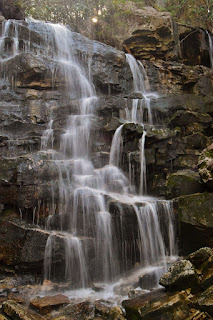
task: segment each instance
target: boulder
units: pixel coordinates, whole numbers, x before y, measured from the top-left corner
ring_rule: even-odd
[[[170,13],[166,12],[159,12],[152,7],[144,7],[142,9],[132,2],[128,2],[125,6],[125,9],[129,11],[130,13],[126,19],[126,26],[122,29],[124,29],[124,33],[122,35],[124,48],[129,52],[139,59],[161,58],[165,59],[172,56],[173,58],[176,54],[174,48],[175,44],[174,33],[171,17]],[[119,36],[121,37],[121,33]]]
[[[36,298],[30,301],[30,307],[38,312],[43,315],[48,313],[52,311],[70,303],[70,300],[65,295],[59,294],[58,295],[52,296],[48,296],[41,298]]]
[[[2,309],[5,314],[12,319],[19,320],[44,320],[44,318],[40,315],[37,314],[23,306],[16,302],[12,300],[8,300],[2,304]]]
[[[198,173],[188,169],[189,170],[180,170],[174,173],[168,175],[168,177],[166,183],[166,192],[167,198],[173,198],[189,194],[197,193],[202,191],[202,185],[200,181],[200,177]]]
[[[138,283],[141,288],[144,289],[150,290],[150,289],[158,287],[158,283],[159,277],[158,279],[159,274],[158,273],[153,271],[153,272],[148,273],[140,277],[139,278],[139,283]]]
[[[161,286],[162,285],[170,290],[181,290],[189,288],[191,288],[195,290],[199,288],[199,283],[198,276],[193,266],[190,261],[186,260],[182,260],[175,262],[169,269],[167,273],[162,276],[159,282]]]

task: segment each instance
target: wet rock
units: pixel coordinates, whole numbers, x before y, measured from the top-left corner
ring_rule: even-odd
[[[8,300],[12,300],[20,304],[23,304],[25,301],[21,298],[19,293],[14,293],[12,292],[8,294]]]
[[[0,222],[0,227],[2,238],[0,246],[1,249],[0,260],[4,262],[5,264],[10,265],[25,264],[25,268],[26,267],[31,265],[32,268],[40,265],[41,269],[43,262],[43,254],[49,233],[41,230],[35,229],[26,228],[18,223],[6,221]]]
[[[198,164],[199,164],[199,173],[201,176],[202,180],[207,186],[210,191],[213,191],[213,144],[212,144],[203,150],[200,156]]]
[[[198,308],[202,310],[207,312],[209,315],[213,316],[213,286],[211,286],[205,291],[201,293],[198,297],[196,301]]]
[[[144,294],[148,292],[146,290],[136,289],[134,290],[130,290],[128,293],[128,295],[129,299],[133,299],[134,298],[139,297]]]
[[[137,298],[132,299],[123,301],[122,304],[125,309],[126,313],[126,318],[129,320],[139,320],[143,319],[150,320],[161,320],[166,319],[171,320],[175,319],[180,320],[187,318],[190,313],[184,294],[181,293],[171,294],[166,293],[165,291],[160,289]]]
[[[129,94],[128,97],[130,99],[143,99],[143,96],[141,92],[133,92]]]
[[[188,195],[177,198],[177,207],[180,221],[186,223],[191,224],[197,226],[211,228],[213,227],[213,212],[212,214],[213,206],[213,194],[211,193],[198,193],[196,194]]]
[[[116,306],[117,307],[111,307],[109,302],[102,300],[95,302],[95,314],[98,318],[99,316],[104,319],[121,320],[125,320],[124,315],[120,307]]]
[[[41,314],[43,315],[48,313],[52,311],[70,303],[70,300],[65,295],[59,294],[58,295],[52,296],[48,296],[41,298],[36,298],[30,301],[30,307],[37,311]]]
[[[144,289],[150,290],[150,289],[158,287],[158,274],[155,273],[157,272],[152,272],[148,273],[140,277],[139,276],[139,281],[138,283],[141,288]]]
[[[95,309],[94,305],[90,302],[89,301],[86,301],[72,305],[69,305],[61,309],[58,315],[53,318],[55,320],[83,320],[81,319],[89,320],[94,319],[95,313]]]
[[[162,285],[170,290],[181,290],[189,288],[198,289],[199,282],[197,273],[196,272],[193,266],[190,261],[186,260],[182,260],[175,262],[169,269],[167,273],[162,276],[159,282],[161,286]]]
[[[200,266],[206,261],[213,255],[213,252],[211,248],[207,247],[203,247],[189,255],[187,259],[196,267],[198,267]]]
[[[2,306],[2,309],[4,313],[12,319],[21,320],[40,320],[44,319],[43,317],[37,314],[32,311],[28,310],[26,307],[22,306],[16,302],[12,300],[7,300],[9,301],[4,302]]]
[[[202,185],[200,181],[200,177],[199,174],[191,170],[180,170],[176,172],[169,175],[166,182],[166,194],[168,198],[172,198],[181,196],[182,195],[197,193],[202,191]]]

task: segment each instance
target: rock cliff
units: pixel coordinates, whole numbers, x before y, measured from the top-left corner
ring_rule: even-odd
[[[123,123],[123,147],[120,158],[121,167],[126,175],[134,179],[136,191],[140,189],[141,161],[141,139],[146,129],[145,151],[148,194],[172,200],[174,204],[174,210],[177,217],[180,253],[186,254],[205,245],[212,246],[213,242],[212,201],[212,127],[213,105],[213,74],[210,68],[207,40],[201,30],[197,31],[206,45],[202,53],[196,54],[192,64],[188,63],[190,55],[189,50],[181,60],[176,61],[179,54],[175,50],[174,30],[169,14],[160,13],[161,24],[149,22],[155,20],[155,12],[149,9],[144,11],[147,16],[147,23],[125,39],[125,47],[143,62],[147,73],[151,93],[150,104],[153,114],[155,128],[147,123],[144,127],[137,123],[125,123],[124,118],[125,110],[131,107],[133,99],[144,100],[143,96],[134,90],[132,75],[124,53],[104,44],[90,40],[76,33],[72,35],[73,46],[80,63],[85,66],[88,78],[92,80],[98,97],[98,102],[92,121],[91,136],[89,142],[91,146],[91,158],[97,171],[109,163],[111,141],[116,129]],[[9,21],[7,27],[8,34],[3,38],[5,22],[1,24],[2,39],[0,43],[1,65],[0,94],[0,211],[0,261],[3,274],[14,272],[33,272],[40,277],[43,271],[43,254],[50,231],[43,230],[52,209],[53,193],[55,204],[60,197],[57,182],[60,177],[57,165],[52,160],[54,155],[43,152],[41,143],[54,146],[52,153],[60,152],[60,136],[64,132],[65,124],[69,114],[75,114],[79,107],[79,98],[68,94],[64,78],[57,69],[57,62],[53,59],[51,41],[44,43],[44,29],[33,23]],[[120,199],[108,199],[108,205],[116,230],[120,230],[121,221],[119,217],[122,211],[123,235],[126,244],[137,233],[136,216],[132,212],[132,207]],[[177,319],[185,319],[189,314],[185,294],[163,294],[166,309],[172,302],[177,308]],[[54,269],[60,278],[60,268],[64,261],[64,253],[60,249],[60,244],[64,241],[63,235],[53,236],[56,243]],[[49,229],[60,230],[63,223],[63,230],[67,228],[68,220],[66,214],[62,222],[59,210],[56,205],[54,218],[49,224]],[[95,269],[92,228],[88,227],[87,248],[91,270]],[[55,133],[50,140],[45,133],[49,129]],[[196,303],[203,305],[203,297],[201,293]],[[119,184],[111,186],[113,190],[119,190]],[[148,119],[148,111],[145,107],[144,118]],[[139,250],[135,250],[136,262],[139,255]],[[61,174],[66,176],[66,167]],[[132,264],[129,258],[126,264]],[[133,249],[127,248],[131,254]]]

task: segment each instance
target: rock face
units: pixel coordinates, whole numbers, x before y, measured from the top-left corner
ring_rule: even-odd
[[[132,11],[132,15],[130,15],[130,19],[129,24],[128,34],[125,34],[124,47],[128,49],[136,58],[144,59],[157,58],[168,58],[175,55],[174,44],[174,34],[171,16],[168,12],[159,12],[151,7],[145,7],[144,9],[140,9],[131,3],[130,8]],[[133,8],[134,6],[134,14],[133,12]]]

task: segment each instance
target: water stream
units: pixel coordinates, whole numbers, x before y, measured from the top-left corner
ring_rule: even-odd
[[[154,287],[158,286],[158,280],[161,274],[166,271],[169,262],[176,254],[175,234],[173,224],[172,204],[168,201],[147,196],[146,177],[145,142],[146,134],[145,125],[153,126],[154,122],[150,102],[153,97],[157,100],[157,94],[150,92],[147,75],[141,62],[137,62],[132,55],[126,55],[126,61],[132,74],[134,91],[139,96],[132,100],[132,107],[125,109],[125,117],[122,124],[116,130],[112,141],[109,164],[97,169],[91,161],[91,130],[98,104],[98,98],[93,84],[90,80],[89,72],[81,63],[77,56],[72,39],[72,32],[62,25],[35,23],[29,24],[29,30],[42,30],[42,37],[48,51],[50,46],[55,67],[51,70],[54,83],[59,76],[64,85],[63,89],[70,98],[78,100],[78,107],[76,113],[69,115],[60,138],[60,146],[58,150],[54,150],[54,117],[51,118],[41,138],[41,151],[51,156],[51,162],[59,174],[57,184],[51,187],[52,192],[51,209],[46,224],[47,229],[51,229],[52,221],[57,217],[59,222],[57,230],[51,230],[44,254],[44,278],[54,281],[56,277],[55,270],[52,266],[59,240],[65,259],[60,264],[61,280],[70,282],[70,288],[87,288],[97,281],[105,284],[110,291],[114,282],[118,281],[137,264],[141,269],[141,275],[154,270],[155,280]],[[129,180],[126,175],[121,169],[122,143],[122,131],[126,123],[134,123],[141,126],[143,130],[140,141],[140,184],[138,194],[132,192],[134,183],[133,179]],[[10,21],[3,24],[3,30],[0,40],[0,53],[1,61],[15,57],[19,51],[18,22]],[[5,41],[9,34],[9,29],[12,34],[12,38],[14,43],[12,52],[9,57],[4,54]],[[31,46],[26,46],[29,51]],[[150,283],[150,289],[154,286]]]
[[[211,68],[213,68],[213,40],[211,34],[207,31],[206,31],[208,39],[209,48],[209,52],[210,62]]]

